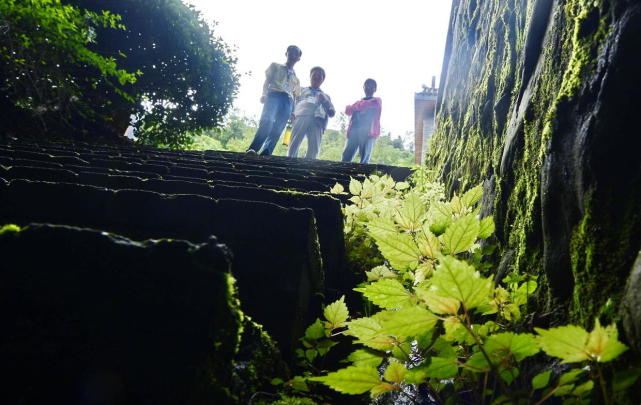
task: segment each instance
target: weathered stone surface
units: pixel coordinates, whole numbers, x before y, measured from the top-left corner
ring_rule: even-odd
[[[169,196],[151,192],[131,190],[114,191],[90,186],[17,180],[6,184],[0,184],[0,222],[23,225],[32,222],[46,222],[87,227],[114,232],[138,240],[150,238],[175,238],[198,242],[207,240],[210,235],[215,235],[233,251],[232,272],[239,281],[240,297],[244,310],[264,325],[279,343],[284,354],[289,354],[308,323],[309,303],[315,293],[322,291],[323,279],[318,241],[313,212],[309,209],[284,208],[270,203],[235,200],[215,200],[201,196],[189,195]],[[273,308],[278,308],[281,316],[274,316]]]
[[[231,364],[239,343],[241,316],[229,267],[228,251],[213,238],[202,244],[166,240],[135,242],[113,234],[84,229],[32,224],[17,233],[6,232],[0,236],[0,310],[4,330],[0,336],[0,366],[3,370],[2,398],[5,403],[88,403],[193,404],[236,403],[235,399],[223,388],[231,386],[232,374]]]
[[[641,105],[637,99],[641,89],[641,2],[621,0],[516,0],[498,1],[454,0],[437,117],[438,125],[427,156],[427,164],[439,170],[451,193],[491,179],[488,190],[494,197],[485,209],[494,212],[501,253],[512,256],[504,261],[510,269],[539,275],[543,285],[539,293],[539,311],[558,314],[550,322],[571,320],[589,328],[595,316],[603,315],[608,322],[616,320],[602,309],[609,299],[618,305],[641,240],[641,162],[638,152],[641,148]]]
[[[629,277],[625,286],[625,292],[622,301],[621,307],[622,321],[627,338],[630,343],[637,352],[641,352],[641,324],[638,319],[641,319],[641,252],[637,257]]]

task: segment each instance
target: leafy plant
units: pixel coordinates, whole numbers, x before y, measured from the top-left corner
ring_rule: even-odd
[[[102,82],[119,102],[131,105],[132,97],[125,90],[126,86],[135,83],[139,75],[133,70],[124,70],[110,53],[94,51],[91,47],[103,37],[97,34],[97,30],[112,31],[121,31],[125,30],[119,15],[105,11],[87,11],[71,5],[62,4],[60,0],[3,0],[0,4],[0,107],[14,119],[3,120],[1,129],[17,135],[25,132],[33,137],[33,132],[52,132],[56,129],[69,131],[74,117],[81,116],[86,120],[96,120],[102,117],[101,111],[83,92],[83,87],[92,88]]]
[[[589,403],[593,388],[598,385],[604,403],[612,403],[612,393],[631,382],[635,374],[619,377],[619,386],[608,384],[600,367],[601,363],[612,361],[627,349],[618,339],[616,326],[602,327],[597,320],[591,332],[572,324],[547,330],[536,328],[536,334],[524,330],[520,321],[528,296],[538,288],[534,277],[511,274],[498,285],[492,277],[481,273],[482,251],[480,240],[489,237],[494,231],[493,217],[479,218],[480,186],[445,201],[442,185],[427,182],[428,176],[423,173],[412,178],[412,184],[396,183],[386,176],[373,176],[361,182],[352,179],[349,187],[353,204],[345,208],[345,232],[352,243],[373,242],[382,257],[382,263],[366,272],[368,281],[354,289],[380,310],[367,317],[350,317],[343,298],[325,307],[324,316],[307,329],[303,342],[306,349],[302,352],[309,365],[332,348],[332,338],[350,336],[357,347],[347,358],[348,366],[325,375],[306,377],[307,381],[321,383],[343,394],[368,394],[373,398],[392,390],[416,403],[417,386],[427,387],[430,397],[438,403],[539,404],[554,396],[564,398],[564,405]],[[541,352],[575,366],[558,375],[547,369],[532,378],[524,369],[524,361]],[[332,192],[345,192],[336,186]]]

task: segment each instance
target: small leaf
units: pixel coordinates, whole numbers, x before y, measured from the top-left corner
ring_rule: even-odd
[[[618,357],[619,355],[627,350],[627,346],[618,341],[618,332],[615,324],[610,325],[604,329],[597,318],[595,321],[595,326],[588,338],[586,349],[590,356],[599,362],[608,362]]]
[[[487,238],[493,234],[495,230],[495,224],[492,216],[490,216],[483,218],[480,222],[480,228],[478,236],[478,238],[483,239]]]
[[[632,368],[630,369],[616,372],[613,379],[613,389],[615,392],[622,391],[632,386],[641,376],[641,368]]]
[[[458,299],[445,297],[439,295],[428,289],[417,287],[415,290],[416,295],[424,301],[432,312],[439,314],[456,315],[460,308],[460,302]]]
[[[384,393],[387,392],[391,391],[395,389],[395,386],[386,382],[381,382],[381,383],[374,387],[370,390],[370,394],[371,398],[375,398]]]
[[[396,336],[405,336],[403,337],[415,336],[433,329],[438,319],[436,316],[429,311],[418,306],[414,306],[391,312],[391,316],[382,323],[382,329],[380,333]]]
[[[396,222],[405,230],[412,232],[418,229],[422,226],[424,217],[426,210],[425,204],[422,201],[418,193],[412,192],[407,194],[402,203],[401,208],[396,216]]]
[[[462,202],[464,206],[470,208],[480,200],[483,194],[483,189],[481,185],[479,185],[465,192],[461,198],[461,202]]]
[[[395,188],[400,191],[403,190],[404,190],[410,187],[409,183],[405,182],[398,182],[397,184],[396,182]]]
[[[340,183],[336,183],[330,190],[330,193],[333,194],[343,194],[344,192],[344,188]]]
[[[407,368],[401,363],[395,361],[391,361],[385,371],[383,376],[385,380],[396,383],[402,382],[407,372]]]
[[[563,363],[584,361],[589,359],[589,354],[585,351],[585,347],[589,334],[585,329],[574,325],[568,325],[547,330],[535,328],[536,332],[540,335],[538,339],[539,345],[544,352],[551,356],[561,358]]]
[[[518,362],[522,361],[524,358],[532,356],[539,352],[539,348],[533,335],[525,333],[521,334],[515,334],[511,332],[505,332],[492,335],[488,338],[484,345],[486,352],[491,354],[492,360],[497,359],[496,363],[501,363],[503,359],[509,354]]]
[[[350,177],[349,189],[350,193],[354,195],[358,195],[361,193],[362,189],[362,183],[355,179]]]
[[[347,319],[349,315],[347,307],[344,301],[344,295],[340,299],[329,305],[324,309],[324,316],[327,321],[332,325],[331,329],[338,328],[344,326],[343,324]]]
[[[317,340],[326,337],[325,333],[325,329],[320,319],[316,319],[316,321],[306,329],[305,334],[305,339],[312,340]]]
[[[365,349],[358,349],[352,353],[348,356],[347,360],[351,362],[356,366],[361,366],[378,367],[381,363],[383,359],[383,356],[373,351]]]
[[[300,376],[296,376],[284,384],[295,390],[303,392],[309,392],[309,389],[305,378]]]
[[[273,378],[270,382],[271,385],[282,385],[284,382],[284,380],[280,378]]]
[[[586,370],[582,369],[573,369],[569,371],[562,374],[559,378],[559,385],[564,385],[572,383],[577,381],[578,378],[586,372]]]
[[[430,226],[430,230],[436,234],[440,234],[445,231],[452,221],[452,207],[450,203],[436,202],[431,206],[428,216],[431,220]]]
[[[441,379],[446,379],[455,377],[458,373],[458,365],[455,358],[432,357],[429,365],[426,371],[427,376],[434,378]]]
[[[480,228],[480,223],[478,219],[472,215],[467,215],[456,220],[446,229],[445,233],[441,236],[444,250],[449,254],[456,254],[468,250],[473,244],[479,234]]]
[[[380,279],[387,278],[397,278],[398,274],[392,271],[384,265],[379,266],[375,267],[370,271],[366,271],[367,281],[376,281]]]
[[[552,371],[553,370],[547,370],[536,375],[532,380],[532,386],[533,390],[536,390],[544,388],[548,385]]]
[[[325,376],[313,377],[309,378],[310,381],[320,382],[337,391],[348,394],[361,394],[369,391],[381,383],[380,377],[377,369],[373,367],[355,366],[352,366],[330,373]]]
[[[423,226],[422,231],[418,232],[417,240],[418,248],[421,254],[426,257],[432,259],[436,259],[441,250],[441,244],[438,238],[427,228]]]
[[[412,295],[408,292],[398,280],[394,279],[382,279],[363,288],[356,288],[353,290],[360,292],[369,300],[380,307],[387,309],[395,309],[413,305],[415,301],[411,299]]]
[[[592,390],[594,386],[594,381],[590,380],[573,389],[571,393],[576,396],[581,396],[588,392],[593,391]]]
[[[376,320],[370,317],[362,317],[364,318],[359,318],[347,323],[348,328],[344,333],[348,335],[353,336],[361,340],[367,340],[379,334],[382,328],[378,320]]]
[[[486,303],[493,292],[493,285],[491,280],[480,276],[479,272],[475,270],[473,266],[452,257],[443,257],[431,280],[432,282],[431,291],[442,297],[457,299],[469,309],[472,309]]]

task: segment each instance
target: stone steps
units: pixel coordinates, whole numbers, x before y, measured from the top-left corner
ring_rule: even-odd
[[[103,230],[119,234],[134,240],[170,238],[201,242],[215,235],[232,250],[232,272],[239,281],[240,298],[244,310],[265,326],[272,336],[279,341],[284,352],[289,354],[307,322],[310,300],[314,294],[322,291],[323,277],[313,211],[307,208],[284,208],[271,203],[239,200],[218,200],[196,195],[167,195],[141,190],[113,190],[86,185],[19,180],[13,180],[0,185],[0,223],[14,223],[22,226],[34,222],[60,224]],[[278,307],[283,317],[272,317],[272,305]]]
[[[231,273],[237,281],[238,293],[243,311],[265,327],[287,359],[291,358],[305,327],[318,315],[320,297],[337,298],[346,286],[345,258],[341,204],[347,196],[330,196],[327,191],[337,182],[347,188],[351,178],[362,179],[370,173],[390,173],[398,182],[409,176],[409,169],[278,157],[259,157],[236,153],[212,151],[201,152],[164,150],[134,146],[107,147],[82,144],[6,141],[0,144],[0,224],[13,223],[32,229],[41,229],[28,224],[46,223],[45,228],[87,235],[87,243],[98,240],[102,232],[109,232],[131,241],[162,240],[169,247],[176,241],[181,246],[199,246],[210,243],[212,234],[230,250]],[[254,344],[243,342],[238,353],[250,359],[268,346],[258,328],[246,322],[244,335],[253,335]],[[74,250],[67,247],[67,252],[77,260],[84,256],[92,257],[98,247],[80,244],[83,248]],[[103,267],[129,271],[127,262],[109,261],[103,253]],[[51,264],[51,277],[67,272],[60,261]],[[91,288],[90,280],[81,278],[77,288]],[[230,374],[216,368],[217,378],[228,379]],[[264,367],[275,367],[273,352]],[[142,305],[131,310],[140,313],[151,309]],[[246,372],[247,379],[255,379],[254,372]],[[180,265],[174,265],[176,273],[183,271]],[[45,230],[44,234],[53,237],[53,231]],[[80,305],[78,300],[64,305]],[[207,392],[196,394],[205,399]],[[39,255],[38,244],[33,253]]]

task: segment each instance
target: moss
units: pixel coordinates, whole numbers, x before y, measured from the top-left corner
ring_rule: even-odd
[[[5,234],[9,235],[11,234],[18,233],[22,230],[21,229],[20,227],[14,224],[4,224],[0,229],[0,236]]]

